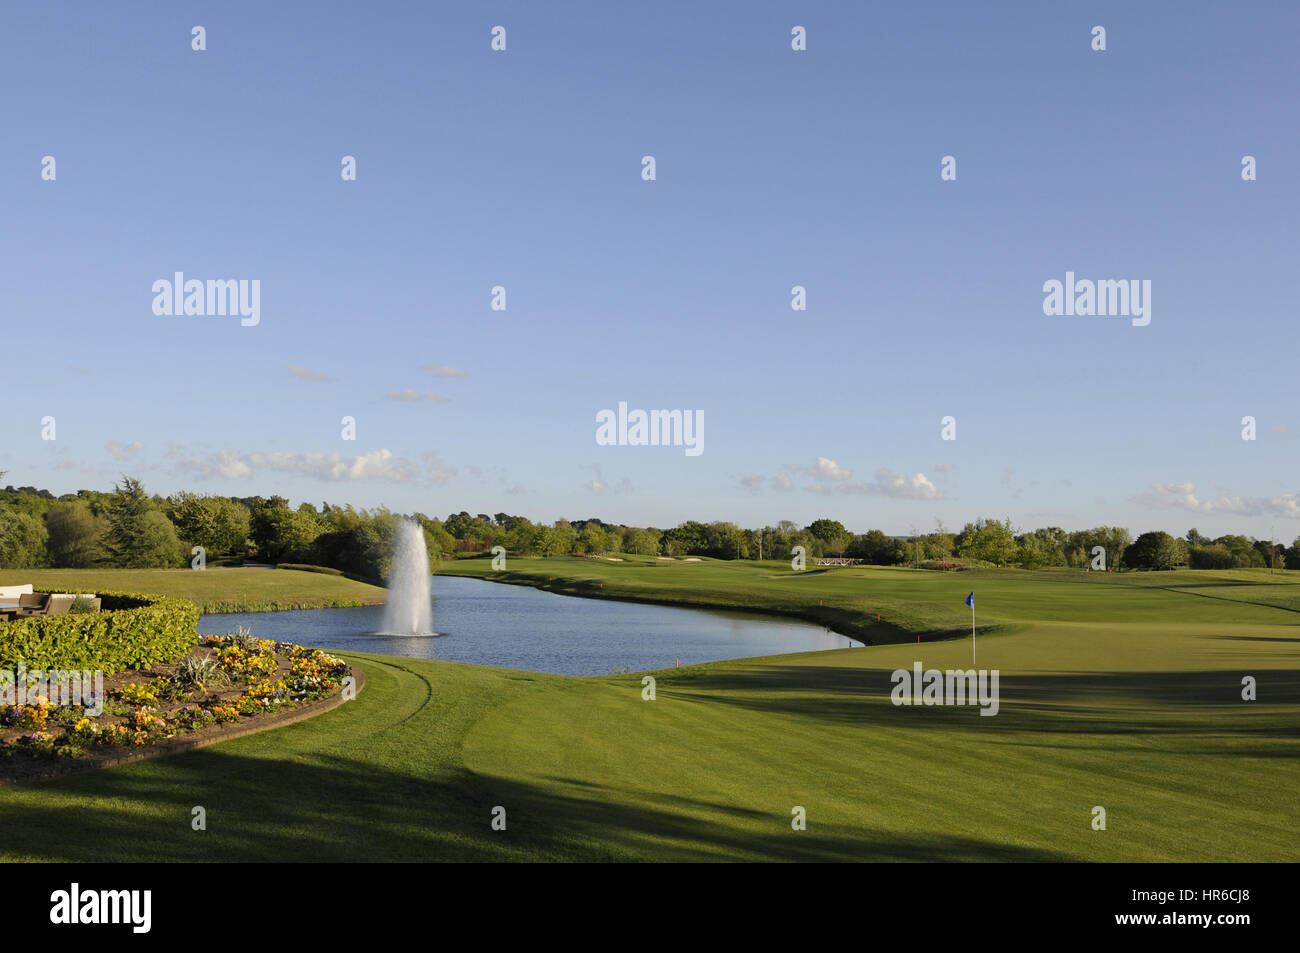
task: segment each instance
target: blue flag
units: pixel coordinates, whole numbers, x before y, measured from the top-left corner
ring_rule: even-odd
[[[972,591],[965,600],[965,604],[974,609],[974,595]]]

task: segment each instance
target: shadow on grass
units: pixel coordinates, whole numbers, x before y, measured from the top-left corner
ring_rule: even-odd
[[[1228,635],[1221,635],[1205,636],[1213,639],[1252,642],[1282,643],[1295,645],[1300,648],[1300,633],[1296,636],[1286,637],[1252,636]]]
[[[995,717],[980,716],[975,705],[895,705],[891,703],[892,670],[843,666],[765,665],[746,669],[705,671],[660,678],[658,694],[690,702],[707,702],[836,723],[878,727],[947,730],[957,726],[990,731],[1129,735],[1224,734],[1258,743],[1264,739],[1287,739],[1292,745],[1284,749],[1295,755],[1295,713],[1278,711],[1274,706],[1300,704],[1300,671],[1279,669],[1164,672],[1067,673],[1016,675],[1002,671],[999,681],[1000,709]],[[1243,673],[1257,677],[1260,702],[1244,702],[1241,697]]]
[[[791,830],[788,812],[625,790],[560,777],[543,787],[456,769],[435,780],[375,769],[374,764],[336,756],[284,763],[208,750],[44,786],[35,802],[18,806],[0,794],[0,822],[5,826],[5,855],[59,861],[294,861],[727,860],[1062,861],[1072,858],[1049,851],[1016,847],[967,836],[907,836],[859,828]],[[507,809],[507,831],[493,831],[489,822],[496,804]],[[191,808],[198,804],[206,808],[207,830],[191,830]]]

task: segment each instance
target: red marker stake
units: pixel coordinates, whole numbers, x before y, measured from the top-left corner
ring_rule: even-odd
[[[679,667],[680,665],[680,659],[678,656],[675,661],[675,667]]]

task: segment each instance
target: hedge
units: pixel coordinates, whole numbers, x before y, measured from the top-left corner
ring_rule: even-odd
[[[284,570],[292,570],[319,573],[338,576],[342,577],[346,575],[341,569],[313,564],[279,563],[276,568]]]
[[[40,615],[0,623],[0,669],[15,669],[20,661],[30,670],[98,670],[107,675],[126,669],[140,669],[181,658],[197,643],[198,605],[178,598],[122,592],[100,592],[102,612]]]

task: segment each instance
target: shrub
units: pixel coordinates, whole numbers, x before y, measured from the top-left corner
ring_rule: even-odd
[[[69,608],[69,612],[74,613],[87,613],[95,611],[95,606],[93,598],[83,595],[78,595]]]
[[[330,567],[310,564],[290,563],[278,563],[277,569],[302,571],[333,575],[343,577],[345,574],[342,570]]]
[[[127,669],[139,669],[180,659],[197,641],[196,631],[199,611],[195,603],[175,598],[119,592],[102,592],[102,612],[28,617],[0,624],[0,668],[15,668],[23,662],[29,670],[102,670],[106,676]]]

